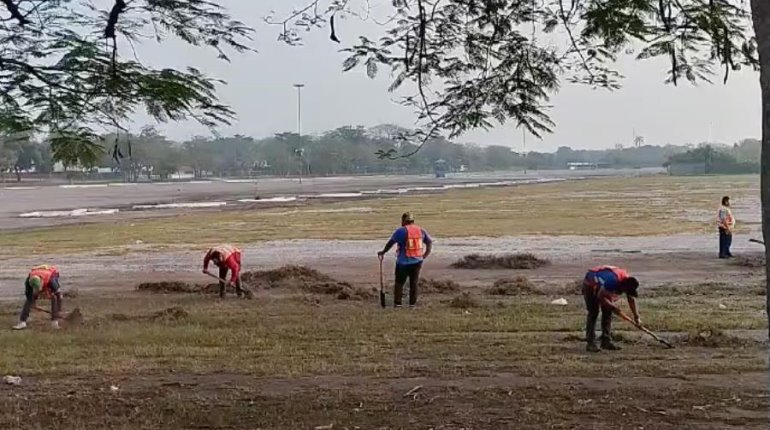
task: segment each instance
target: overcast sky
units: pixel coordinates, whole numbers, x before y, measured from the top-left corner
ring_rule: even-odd
[[[210,51],[188,47],[178,41],[163,45],[147,44],[138,49],[139,60],[158,66],[182,67],[191,65],[229,83],[218,91],[221,99],[237,112],[239,118],[231,126],[220,129],[222,134],[243,134],[262,138],[277,132],[296,130],[296,93],[292,85],[299,82],[304,83],[302,133],[318,133],[344,125],[372,126],[383,123],[393,123],[408,127],[414,126],[413,112],[393,102],[395,95],[387,93],[388,73],[382,73],[372,81],[362,71],[342,73],[341,64],[346,55],[338,49],[354,41],[358,34],[378,32],[376,25],[349,19],[338,23],[338,35],[344,44],[338,45],[328,41],[328,31],[324,29],[306,34],[304,47],[289,47],[276,40],[281,27],[267,26],[262,19],[274,9],[280,17],[308,0],[222,0],[233,15],[257,29],[255,45],[259,52],[233,56],[232,63],[218,61]],[[612,92],[564,83],[561,91],[553,100],[552,117],[557,125],[554,133],[540,140],[527,136],[527,150],[551,151],[562,145],[580,148],[607,148],[617,144],[630,145],[634,131],[651,144],[673,144],[696,143],[708,140],[731,143],[745,137],[759,137],[761,123],[758,75],[748,70],[733,74],[727,85],[664,85],[666,62],[636,61],[626,60],[617,65],[626,78],[622,89]],[[507,145],[519,151],[522,147],[522,133],[511,123],[492,130],[472,132],[457,139],[464,142]],[[195,123],[174,123],[158,127],[173,139],[185,139],[194,135],[209,135],[209,130]]]

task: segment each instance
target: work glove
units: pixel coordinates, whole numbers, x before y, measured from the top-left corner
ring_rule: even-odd
[[[385,253],[385,251],[379,251],[377,254],[380,259],[382,259],[384,257]]]
[[[634,322],[638,325],[642,325],[642,322],[640,317],[639,316],[635,316],[634,318]]]

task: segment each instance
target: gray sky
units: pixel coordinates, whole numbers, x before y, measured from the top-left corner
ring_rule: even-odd
[[[141,61],[158,66],[195,66],[210,75],[226,80],[229,84],[219,89],[221,100],[232,106],[239,116],[235,123],[220,130],[222,134],[244,134],[263,138],[277,132],[296,130],[296,93],[291,84],[304,82],[302,133],[318,133],[344,125],[372,126],[382,123],[393,123],[408,127],[414,126],[413,112],[393,102],[396,95],[388,93],[389,75],[381,72],[377,79],[371,80],[360,70],[342,74],[341,65],[346,55],[337,51],[354,41],[359,34],[378,32],[377,25],[350,19],[338,23],[338,35],[344,42],[340,46],[329,41],[326,28],[307,33],[304,46],[290,47],[276,40],[281,27],[267,26],[262,19],[273,9],[278,17],[284,16],[295,6],[305,5],[306,0],[222,0],[233,15],[256,29],[256,54],[234,55],[232,63],[218,61],[212,52],[187,46],[179,42],[161,45],[145,44],[137,52]],[[552,118],[557,125],[554,133],[538,140],[530,136],[526,138],[528,150],[550,151],[564,145],[579,148],[606,148],[617,144],[630,145],[634,130],[650,144],[673,144],[696,143],[708,140],[731,143],[745,137],[760,136],[761,120],[758,75],[750,71],[734,73],[727,85],[717,84],[694,87],[687,83],[676,87],[664,84],[666,61],[635,61],[626,59],[616,66],[626,77],[622,90],[611,92],[563,83],[562,91],[553,99]],[[460,137],[457,141],[510,146],[519,151],[522,147],[522,135],[512,123],[489,131],[476,131]],[[174,139],[185,139],[194,135],[209,135],[208,129],[194,122],[164,124],[158,128]]]

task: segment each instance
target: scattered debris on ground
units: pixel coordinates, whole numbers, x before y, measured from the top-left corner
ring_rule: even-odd
[[[189,317],[189,313],[182,307],[175,306],[151,313],[138,315],[114,314],[110,315],[110,319],[117,321],[176,321],[185,319]]]
[[[148,319],[153,320],[178,320],[185,319],[189,317],[189,313],[185,309],[181,307],[175,306],[153,313],[148,316]]]
[[[766,266],[766,262],[764,256],[760,255],[753,255],[745,256],[741,255],[735,257],[730,260],[729,264],[736,266],[744,267],[749,268],[763,268]]]
[[[317,294],[332,295],[341,300],[365,300],[374,297],[376,290],[375,288],[370,288],[356,287],[344,282],[326,282],[328,283],[316,284],[308,284],[303,290],[308,293]]]
[[[550,302],[553,305],[563,306],[567,306],[568,305],[568,301],[567,300],[563,298],[558,298],[560,299],[556,299]]]
[[[422,279],[420,279],[419,286],[419,293],[432,293],[443,294],[447,293],[456,292],[461,289],[460,284],[454,281],[450,280]]]
[[[583,289],[584,279],[577,279],[566,283],[563,288],[562,293],[566,295],[583,295]]]
[[[701,283],[679,285],[675,284],[665,284],[645,289],[644,294],[648,298],[659,297],[682,296],[722,296],[722,297],[751,295],[762,296],[766,296],[766,289],[764,285],[757,285],[753,286],[749,285],[735,283],[713,282],[703,282]]]
[[[468,292],[464,292],[454,298],[449,302],[449,306],[453,308],[463,309],[476,308],[481,307],[481,303],[479,301],[475,296]]]
[[[522,295],[539,294],[539,292],[535,285],[525,276],[517,276],[513,278],[500,279],[494,282],[493,286],[488,289],[486,293],[493,295],[509,296]]]
[[[205,286],[175,281],[162,281],[158,282],[148,282],[142,283],[137,286],[137,291],[144,292],[161,293],[165,294],[172,293],[202,293]]]
[[[17,386],[21,384],[22,380],[22,378],[18,376],[8,375],[7,375],[3,377],[3,382],[8,385],[12,385]]]
[[[539,258],[530,253],[518,253],[514,254],[490,255],[474,254],[466,255],[451,265],[452,268],[463,269],[536,269],[550,264],[549,260]]]
[[[76,298],[80,296],[79,290],[75,289],[70,289],[72,290],[66,290],[62,292],[62,296],[65,298],[72,299]]]
[[[585,342],[587,338],[583,335],[571,334],[567,334],[569,335],[564,336],[562,340],[565,342]]]
[[[341,281],[313,269],[302,266],[287,265],[274,270],[258,271],[249,271],[241,274],[241,279],[243,286],[247,291],[246,298],[252,298],[254,289],[276,289],[301,291],[314,294],[334,295],[341,300],[363,300],[373,297],[375,292],[373,288],[366,288],[354,286],[347,282]],[[219,294],[219,283],[201,284],[196,284],[174,281],[141,283],[137,287],[138,291],[169,294],[170,293]],[[226,289],[228,293],[236,293],[235,287],[227,284]]]
[[[714,348],[725,347],[743,347],[755,344],[755,340],[741,338],[727,334],[721,330],[713,328],[702,328],[691,332],[681,340],[690,346]]]
[[[79,308],[75,308],[65,316],[64,320],[67,325],[80,325],[83,321],[83,317],[82,313]]]

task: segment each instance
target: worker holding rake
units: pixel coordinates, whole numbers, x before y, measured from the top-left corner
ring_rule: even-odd
[[[31,311],[40,295],[51,299],[51,323],[53,328],[58,329],[60,314],[62,306],[62,296],[59,281],[59,273],[57,267],[45,265],[41,265],[32,268],[25,281],[25,294],[26,300],[21,313],[19,323],[12,327],[15,330],[22,330],[27,328],[27,321]]]
[[[621,349],[612,342],[611,329],[613,313],[617,313],[623,317],[622,313],[615,303],[622,294],[626,295],[633,317],[632,323],[641,328],[641,322],[636,302],[637,292],[639,285],[638,279],[630,276],[626,270],[613,266],[598,266],[589,270],[585,276],[583,284],[583,292],[587,309],[586,332],[587,352],[600,352],[595,342],[595,326],[600,310],[602,314],[601,328],[602,332],[600,344],[602,349],[609,350],[618,350]]]
[[[401,227],[395,231],[383,249],[377,253],[381,261],[384,256],[394,245],[398,245],[397,257],[395,273],[394,300],[394,307],[399,308],[402,304],[403,289],[405,282],[409,279],[409,304],[412,308],[416,306],[420,274],[423,262],[430,255],[432,248],[432,237],[423,229],[415,224],[413,215],[408,212],[401,216]]]
[[[219,279],[219,292],[220,298],[225,298],[225,293],[226,283],[233,285],[236,289],[237,295],[240,299],[245,293],[248,297],[248,292],[242,286],[240,277],[241,265],[241,250],[231,245],[220,245],[209,249],[204,257],[203,266],[203,273]],[[220,269],[217,276],[208,271],[209,263],[212,263]],[[229,283],[225,280],[229,270],[231,277]]]

